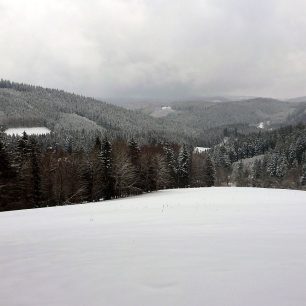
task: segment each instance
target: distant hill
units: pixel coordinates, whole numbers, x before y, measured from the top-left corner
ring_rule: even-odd
[[[269,98],[257,98],[238,96],[208,96],[201,99],[197,98],[188,100],[182,100],[171,101],[167,100],[163,101],[136,101],[130,102],[126,101],[121,103],[126,107],[134,109],[139,109],[144,113],[158,118],[162,117],[172,122],[177,122],[186,127],[196,130],[210,129],[223,125],[244,124],[248,124],[252,126],[257,126],[263,122],[263,127],[276,127],[287,124],[295,124],[301,121],[306,122],[301,114],[305,108],[304,102],[306,99],[298,98],[291,101],[285,101]],[[171,107],[170,110],[164,106]]]
[[[215,101],[201,100],[154,102],[153,98],[147,104],[139,102],[139,109],[127,109],[120,106],[107,103],[91,98],[69,93],[59,90],[21,84],[0,80],[0,125],[7,127],[23,127],[44,126],[63,137],[70,133],[78,133],[79,137],[86,138],[88,134],[107,134],[112,137],[136,138],[142,141],[149,141],[155,139],[189,143],[198,146],[210,146],[218,142],[223,135],[223,130],[229,127],[233,132],[246,133],[256,130],[259,125],[264,127],[271,128],[287,124],[295,124],[301,122],[306,122],[306,103],[290,102],[264,98],[257,98],[242,100],[242,97],[236,97],[238,101],[223,100],[219,97],[217,102],[211,97]]]
[[[289,102],[306,102],[306,96],[301,96],[303,97],[297,97],[286,100]]]
[[[273,99],[263,98],[254,98],[254,99],[234,101],[220,102],[199,101],[195,102],[182,102],[170,104],[173,111],[168,114],[165,118],[173,122],[179,122],[183,125],[193,129],[209,129],[221,126],[222,125],[231,125],[244,123],[253,126],[257,126],[262,122],[266,123],[265,126],[273,127],[277,127],[281,125],[286,124],[290,121],[290,124],[297,123],[306,119],[298,116],[306,109],[305,105],[301,103],[285,102]],[[151,115],[155,116],[158,111],[154,110]]]
[[[156,119],[139,111],[130,110],[94,99],[81,96],[54,89],[48,89],[40,87],[14,83],[7,81],[0,81],[0,125],[7,127],[30,126],[45,126],[55,133],[66,132],[73,132],[77,131],[107,133],[112,136],[120,136],[128,138],[134,136],[140,139],[147,139],[151,138],[168,139],[186,141],[190,140],[191,130],[181,130],[178,123],[165,120]]]
[[[253,99],[258,97],[246,96],[231,96],[227,95],[225,96],[219,95],[217,96],[203,96],[199,97],[197,96],[191,97],[185,98],[187,97],[177,97],[176,99],[164,98],[122,98],[110,99],[109,101],[113,104],[124,107],[130,109],[151,109],[151,110],[164,105],[173,105],[181,103],[187,103],[210,102],[218,103],[219,102],[224,102],[239,101]],[[98,100],[104,100],[99,98],[98,98]]]

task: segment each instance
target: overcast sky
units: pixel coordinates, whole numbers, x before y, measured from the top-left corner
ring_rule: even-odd
[[[135,0],[0,0],[0,77],[7,79],[63,89],[88,95],[106,98],[132,97],[145,98],[172,98],[222,94],[283,97],[306,95],[306,0]]]

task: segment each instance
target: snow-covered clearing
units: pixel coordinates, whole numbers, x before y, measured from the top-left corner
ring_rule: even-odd
[[[203,188],[201,189],[169,190],[126,199],[90,204],[0,213],[0,305],[7,306],[142,306],[146,305],[171,306],[305,306],[306,300],[306,192],[296,191],[238,188]]]
[[[170,114],[175,112],[175,110],[173,110],[171,106],[162,106],[162,107],[155,109],[150,115],[157,118],[165,117],[169,115]]]
[[[206,152],[212,148],[200,147],[195,147],[194,149],[194,153],[201,153]]]
[[[28,135],[43,135],[48,134],[51,132],[48,128],[44,127],[29,127],[31,128],[25,127],[22,127],[18,128],[10,128],[6,130],[5,131],[6,134],[11,136],[15,135],[18,136],[22,136],[25,131]]]
[[[164,110],[172,110],[172,107],[170,106],[162,106],[161,109]]]
[[[262,122],[258,124],[257,127],[257,128],[261,129],[264,129],[265,125],[264,122]]]

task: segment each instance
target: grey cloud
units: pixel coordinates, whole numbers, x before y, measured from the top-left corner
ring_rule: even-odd
[[[131,0],[91,0],[87,1],[75,0],[0,0],[0,65],[2,78],[54,87],[93,96],[105,97],[170,98],[220,94],[259,95],[281,97],[305,95],[306,67],[306,20],[303,15],[306,10],[306,1],[272,0],[192,0],[188,1],[172,0],[167,1]]]

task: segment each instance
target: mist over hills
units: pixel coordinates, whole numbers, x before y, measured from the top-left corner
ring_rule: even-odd
[[[219,95],[217,96],[198,96],[178,97],[174,99],[172,98],[144,98],[136,97],[128,98],[124,97],[120,98],[109,98],[108,100],[110,103],[130,109],[145,109],[149,108],[153,109],[160,106],[169,105],[173,105],[183,103],[196,103],[215,102],[213,103],[221,102],[225,102],[238,101],[251,99],[258,98],[251,96],[237,96]],[[102,98],[98,98],[98,100],[105,100]]]
[[[256,98],[254,99],[216,103],[208,102],[203,103],[197,102],[185,104],[181,103],[176,104],[172,107],[175,112],[169,115],[173,121],[185,122],[189,127],[191,123],[199,124],[201,121],[203,128],[210,128],[218,126],[221,122],[225,125],[243,123],[252,125],[256,125],[261,122],[265,122],[271,127],[276,127],[286,123],[291,115],[292,121],[295,121],[295,114],[297,109],[304,111],[306,104],[293,103],[280,101],[279,100],[264,98]]]
[[[290,102],[306,102],[306,96],[301,96],[303,97],[297,97],[288,99],[287,101]]]
[[[163,118],[174,122],[178,122],[193,129],[210,129],[224,125],[247,124],[255,127],[263,121],[265,127],[273,128],[288,124],[296,124],[302,122],[306,122],[306,101],[302,98],[298,98],[287,101],[279,100],[271,98],[253,97],[227,97],[217,96],[215,97],[207,97],[202,99],[167,101],[146,101],[134,103],[126,103],[127,107],[140,110],[144,113],[157,118]]]

